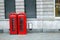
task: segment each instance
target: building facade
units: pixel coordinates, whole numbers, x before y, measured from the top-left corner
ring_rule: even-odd
[[[52,29],[56,30],[54,29],[60,29],[60,19],[58,10],[59,8],[58,7],[59,4],[60,5],[60,4],[57,3],[60,1],[58,0],[59,1],[53,0],[0,0],[0,29],[6,30],[4,29],[9,29],[9,18],[8,17],[10,12],[16,12],[17,13],[22,12],[26,12],[27,16],[27,26],[28,28],[28,24],[32,24],[31,28],[32,27],[34,29],[43,29],[44,31],[49,29],[52,30],[50,29],[54,30]],[[55,1],[56,1],[56,2],[55,3]]]

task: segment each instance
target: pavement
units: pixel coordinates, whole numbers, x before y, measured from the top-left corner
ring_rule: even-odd
[[[0,33],[0,40],[60,40],[60,33],[29,33],[25,35],[11,35],[8,33]]]

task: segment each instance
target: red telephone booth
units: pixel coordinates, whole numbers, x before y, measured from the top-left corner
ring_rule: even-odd
[[[16,13],[10,13],[9,17],[10,29],[10,34],[17,34],[17,17]]]
[[[26,34],[27,32],[27,24],[26,17],[25,13],[19,13],[18,16],[18,34]]]

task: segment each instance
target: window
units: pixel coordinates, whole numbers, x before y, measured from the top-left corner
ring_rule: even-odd
[[[27,18],[36,18],[36,0],[24,0],[25,8],[25,13],[26,11]]]
[[[60,0],[55,0],[55,15],[56,17],[60,17]]]
[[[15,0],[4,0],[5,8],[5,17],[6,19],[9,18],[9,13],[11,12],[15,12]]]
[[[24,0],[24,4],[25,10],[27,17],[28,18],[36,18],[36,0]],[[5,8],[5,18],[8,19],[9,17],[9,13],[11,12],[15,12],[15,0],[4,0]]]

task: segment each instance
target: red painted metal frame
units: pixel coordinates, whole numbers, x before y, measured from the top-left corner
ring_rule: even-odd
[[[15,13],[10,13],[9,17],[10,29],[10,34],[17,34],[17,14]]]
[[[18,16],[18,34],[27,34],[27,26],[26,15],[25,13],[19,13]],[[21,23],[20,19],[22,18],[23,19],[22,22],[23,20],[22,24]],[[20,24],[21,26],[22,25],[22,29],[23,31],[20,30],[21,28]]]

